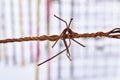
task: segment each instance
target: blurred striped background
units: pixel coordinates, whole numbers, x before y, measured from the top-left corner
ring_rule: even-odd
[[[38,42],[34,41],[27,42],[15,43],[0,44],[0,80],[119,80],[120,78],[120,49],[119,51],[120,45],[120,40],[116,39],[104,38],[89,38],[85,39],[75,39],[87,46],[84,48],[73,42],[70,49],[72,58],[72,61],[69,61],[64,53],[58,57],[57,57],[51,61],[44,64],[38,67],[37,68],[36,63],[39,63],[45,60],[61,51],[65,46],[59,41],[55,47],[51,48],[53,42],[46,41],[42,41]],[[25,37],[30,36],[51,35],[56,34],[60,34],[65,27],[66,27],[64,23],[57,19],[53,15],[55,14],[68,22],[69,22],[70,18],[74,18],[74,19],[71,25],[72,30],[79,33],[93,32],[102,31],[108,31],[120,26],[120,0],[0,0],[0,39],[13,38]]]

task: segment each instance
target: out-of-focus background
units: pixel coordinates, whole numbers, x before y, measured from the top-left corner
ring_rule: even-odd
[[[104,38],[89,38],[85,39],[81,38],[80,39],[76,39],[87,47],[84,48],[73,42],[71,46],[70,51],[72,57],[72,61],[69,61],[66,56],[65,52],[51,61],[44,64],[36,68],[37,63],[39,63],[58,53],[65,48],[62,42],[58,42],[54,48],[51,48],[53,42],[43,41],[38,42],[36,41],[22,42],[20,43],[16,42],[14,43],[0,44],[0,80],[120,80],[120,40],[116,39]],[[25,37],[30,36],[51,35],[56,34],[60,34],[65,27],[66,27],[64,23],[57,19],[53,15],[55,14],[68,22],[69,22],[70,18],[74,18],[74,19],[71,25],[72,30],[76,32],[81,33],[103,31],[108,31],[114,29],[112,28],[120,27],[120,0],[0,0],[0,39],[13,38]]]

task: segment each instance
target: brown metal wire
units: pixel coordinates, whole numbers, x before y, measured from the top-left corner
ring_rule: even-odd
[[[64,20],[55,15],[54,15],[55,17],[62,21],[66,24],[66,28],[64,29],[60,35],[53,35],[49,36],[45,35],[33,37],[29,37],[15,38],[10,39],[0,40],[0,43],[6,43],[15,42],[30,41],[43,41],[47,40],[51,41],[55,41],[55,42],[52,47],[56,46],[55,45],[58,41],[59,40],[63,40],[64,46],[65,44],[65,49],[60,52],[52,57],[37,65],[39,66],[49,61],[59,55],[65,51],[66,51],[66,56],[67,56],[69,60],[71,60],[69,48],[71,44],[71,40],[72,40],[83,47],[84,47],[86,46],[82,44],[74,39],[75,38],[91,38],[102,37],[106,37],[111,38],[120,39],[120,28],[116,28],[112,30],[107,32],[103,32],[89,33],[79,34],[75,32],[74,32],[70,29],[70,25],[73,19],[72,17],[70,21],[68,25],[67,22]],[[66,39],[70,40],[69,41],[69,44],[67,44]]]
[[[120,32],[120,28],[116,28],[108,32],[103,32],[89,33],[79,34],[75,32],[74,32],[70,29],[68,29],[72,31],[71,34],[73,35],[65,34],[64,35],[65,39],[69,38],[70,36],[71,40],[73,38],[89,38],[104,37],[113,38],[120,39]],[[31,37],[33,36],[29,37],[25,37],[17,38],[12,38],[1,40],[0,39],[0,43],[5,43],[16,42],[31,41],[46,41],[44,40],[55,41],[59,39],[59,36],[61,40],[62,38],[63,40],[63,35],[60,37],[59,35],[52,35],[50,36],[44,35],[40,36],[35,36]],[[119,33],[119,34],[115,34],[118,33]]]

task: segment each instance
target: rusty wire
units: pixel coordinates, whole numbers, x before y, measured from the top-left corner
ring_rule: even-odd
[[[8,39],[0,40],[0,43],[5,43],[16,42],[31,41],[43,41],[47,40],[51,41],[55,41],[55,42],[52,47],[53,48],[58,41],[59,40],[63,40],[64,46],[65,44],[65,49],[60,52],[52,57],[46,60],[39,64],[37,65],[39,66],[49,61],[59,55],[65,51],[66,51],[66,56],[67,56],[69,60],[71,60],[69,48],[71,45],[71,40],[72,40],[83,47],[84,47],[86,46],[82,44],[74,39],[75,38],[91,38],[102,37],[106,37],[111,38],[120,39],[120,28],[116,28],[107,32],[104,32],[100,31],[102,32],[90,33],[79,34],[75,32],[74,32],[70,29],[70,25],[73,19],[74,18],[71,18],[69,24],[64,20],[59,17],[55,15],[54,15],[55,17],[62,21],[66,24],[66,28],[64,29],[60,35],[53,35],[49,36],[45,35],[32,37],[26,37],[16,38]],[[69,44],[67,44],[66,39],[70,40],[69,41]]]

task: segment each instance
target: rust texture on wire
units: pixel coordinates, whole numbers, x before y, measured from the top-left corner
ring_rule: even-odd
[[[71,34],[65,34],[64,37],[66,39],[70,37],[71,38],[89,38],[104,37],[113,38],[120,39],[120,32],[120,28],[116,28],[108,32],[103,32],[89,33],[79,34],[75,32],[73,32],[69,27],[69,31],[72,31]],[[9,39],[0,40],[0,43],[5,43],[16,42],[31,41],[43,41],[47,40],[52,41],[57,41],[55,40],[59,39],[60,36],[58,35],[52,35],[50,36],[44,35],[40,36],[34,36],[32,37],[33,36],[29,37],[13,38]],[[63,35],[62,35],[60,39],[63,39]],[[65,28],[64,31],[66,30]],[[119,33],[119,34],[115,34],[118,33]]]
[[[43,41],[47,40],[51,41],[55,41],[55,42],[52,47],[53,48],[57,42],[59,40],[63,40],[64,46],[65,44],[65,49],[60,52],[52,57],[37,65],[39,66],[49,61],[59,55],[65,51],[66,51],[66,55],[70,61],[71,59],[69,49],[69,48],[71,44],[71,40],[75,42],[83,47],[84,47],[86,46],[82,44],[74,39],[75,38],[89,38],[104,37],[113,38],[120,39],[120,28],[116,28],[107,32],[104,32],[100,31],[102,32],[90,33],[85,33],[81,34],[74,32],[70,29],[70,25],[73,19],[74,18],[71,18],[69,24],[64,20],[55,15],[54,15],[55,17],[62,21],[66,24],[66,28],[64,29],[60,35],[53,35],[49,36],[45,35],[32,37],[28,37],[16,38],[1,40],[0,39],[0,43],[6,43],[15,42],[30,41]],[[67,44],[66,40],[67,38],[69,42]]]

